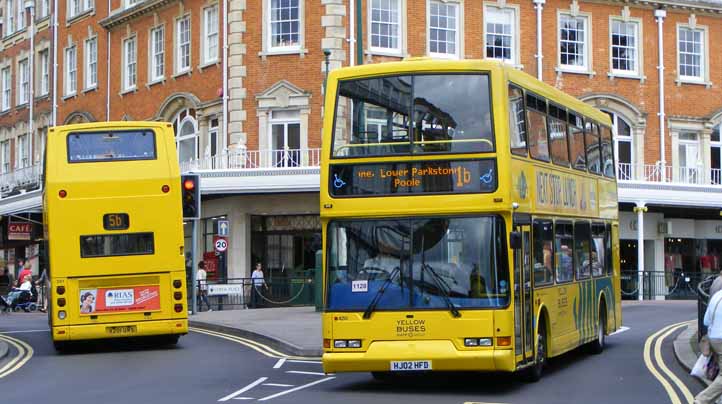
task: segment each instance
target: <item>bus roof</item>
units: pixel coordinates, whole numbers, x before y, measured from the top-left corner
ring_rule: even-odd
[[[393,74],[424,72],[453,72],[476,71],[489,71],[496,75],[502,74],[509,80],[537,94],[569,108],[598,122],[611,127],[612,123],[608,115],[580,100],[556,88],[538,80],[534,77],[507,64],[496,60],[438,60],[426,57],[416,57],[397,62],[378,63],[341,68],[331,71],[329,75],[329,80],[339,80]]]
[[[62,125],[50,128],[49,131],[60,131],[67,132],[81,130],[96,130],[111,129],[115,130],[127,128],[149,127],[150,128],[170,127],[173,125],[167,122],[153,121],[109,121],[105,122],[96,122]]]

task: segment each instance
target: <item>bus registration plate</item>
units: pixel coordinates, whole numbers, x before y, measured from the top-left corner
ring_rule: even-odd
[[[391,361],[390,366],[390,371],[419,371],[432,370],[432,365],[431,361],[427,360],[421,360],[419,361]]]
[[[137,327],[135,326],[114,326],[110,327],[106,327],[106,330],[108,334],[118,335],[127,334],[133,334],[137,332]]]

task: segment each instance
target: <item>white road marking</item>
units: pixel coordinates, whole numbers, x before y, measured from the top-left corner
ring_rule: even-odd
[[[280,358],[273,367],[274,369],[278,369],[278,368],[282,367],[286,360],[286,358]]]
[[[608,335],[611,336],[622,333],[629,330],[631,328],[624,326],[622,326],[616,331]]]
[[[281,387],[294,387],[294,385],[287,384],[273,383],[265,383],[262,385],[266,386]]]
[[[22,367],[32,358],[34,351],[31,346],[23,341],[6,335],[0,334],[0,338],[16,348],[19,354],[15,357],[10,359],[8,363],[0,370],[0,379],[14,372]]]
[[[300,371],[286,371],[286,373],[301,374],[307,375],[326,376],[326,375],[327,374],[318,372]]]
[[[47,329],[39,329],[35,330],[24,330],[4,331],[0,331],[0,333],[5,334],[18,334],[25,333],[44,332],[48,332],[51,330]]]
[[[254,400],[254,398],[250,397],[235,397],[234,400]]]
[[[287,390],[281,392],[276,394],[259,399],[258,401],[265,401],[285,395],[297,391],[319,384],[328,381],[335,379],[335,377],[328,377],[323,379],[322,379],[300,386]]]
[[[228,395],[218,400],[220,402],[224,402],[234,398],[245,392],[262,383],[268,379],[267,377],[262,377],[248,385],[235,392]]]
[[[321,364],[321,362],[319,361],[300,360],[297,360],[289,359],[288,362],[295,363],[315,364]]]

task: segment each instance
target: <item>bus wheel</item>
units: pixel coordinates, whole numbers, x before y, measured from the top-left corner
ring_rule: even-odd
[[[597,336],[596,340],[592,341],[590,345],[590,350],[592,354],[599,354],[603,352],[605,346],[606,326],[606,311],[602,305],[599,312],[598,321],[597,332]]]
[[[542,376],[547,357],[546,346],[546,335],[544,323],[540,321],[537,334],[537,346],[534,365],[526,371],[526,380],[529,382],[536,382],[540,380]]]
[[[392,376],[390,372],[381,372],[377,371],[375,372],[371,372],[372,377],[376,380],[379,381],[388,381],[391,379],[391,375]]]
[[[53,345],[56,352],[60,353],[66,350],[67,350],[68,345],[67,344],[65,341],[53,341]]]
[[[170,335],[164,336],[160,338],[160,343],[163,345],[173,346],[177,344],[181,335]]]

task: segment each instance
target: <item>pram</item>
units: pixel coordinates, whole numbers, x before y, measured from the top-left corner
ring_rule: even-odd
[[[16,312],[22,310],[29,312],[36,311],[38,307],[37,302],[38,298],[37,289],[33,286],[30,291],[17,288],[13,288],[5,298],[0,297],[0,306],[3,306],[4,310],[10,311],[11,310]]]

